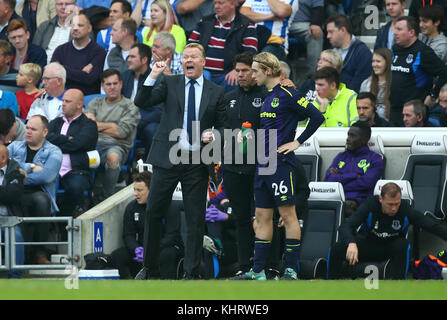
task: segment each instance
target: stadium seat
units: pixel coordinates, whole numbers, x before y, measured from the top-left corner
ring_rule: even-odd
[[[375,152],[381,156],[383,161],[383,174],[385,171],[386,160],[385,156],[384,147],[383,141],[380,135],[371,135],[371,137],[369,141],[368,142],[368,146],[371,151]]]
[[[444,220],[446,216],[446,199],[447,177],[446,171],[447,167],[447,136],[420,136],[416,135],[413,139],[409,156],[406,163],[403,175],[401,180],[408,180],[411,184],[414,196],[414,208],[422,213],[430,215],[439,220]]]
[[[105,94],[90,94],[92,95],[88,95],[84,97],[84,108],[87,107],[87,106],[91,100],[95,99],[93,98],[98,98],[105,97]]]
[[[338,228],[342,221],[345,200],[343,188],[341,184],[337,182],[310,182],[309,187],[311,192],[308,201],[308,215],[302,230],[302,238],[299,261],[299,277],[303,279],[324,278],[327,272],[327,259],[329,251],[332,245],[336,243],[338,239]]]
[[[318,181],[320,166],[320,149],[319,145],[318,140],[315,135],[309,139],[300,146],[295,152],[296,157],[302,164],[306,173],[309,182],[314,182]]]

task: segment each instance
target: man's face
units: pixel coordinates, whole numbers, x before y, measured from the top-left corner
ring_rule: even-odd
[[[121,3],[116,2],[111,5],[109,13],[110,21],[112,24],[113,25],[116,21],[119,18],[123,16],[122,5]]]
[[[415,39],[414,30],[409,30],[407,26],[407,22],[405,20],[396,22],[393,32],[394,34],[395,43],[403,47],[408,47],[412,42]]]
[[[216,15],[220,18],[231,18],[235,13],[235,8],[234,1],[232,0],[215,0],[214,2],[214,6]]]
[[[421,17],[419,19],[419,26],[422,33],[427,36],[430,36],[437,33],[438,31],[438,29],[437,28],[440,22],[438,20],[435,24],[433,20],[427,18]]]
[[[401,3],[400,2],[399,0],[385,0],[386,10],[388,14],[391,18],[399,17],[404,15],[404,11],[406,4],[405,2]]]
[[[315,81],[315,87],[318,94],[321,98],[325,98],[329,97],[331,92],[335,89],[336,85],[335,83],[330,83],[330,85],[326,79],[318,79],[316,80]]]
[[[346,149],[350,151],[354,151],[361,147],[362,147],[367,144],[367,140],[366,142],[361,133],[361,129],[357,127],[350,127],[347,138],[346,143]]]
[[[115,101],[120,99],[121,97],[122,82],[123,81],[119,80],[118,75],[112,75],[106,78],[105,78],[103,84],[102,82],[102,87],[106,94],[107,99],[111,101]]]
[[[20,50],[24,48],[25,48],[30,37],[30,36],[29,32],[26,32],[22,27],[18,29],[8,33],[8,39],[10,43],[14,46],[16,50]]]
[[[161,39],[155,39],[153,43],[152,50],[153,57],[155,62],[162,61],[163,61],[172,56],[172,50],[169,48],[163,48],[162,41]]]
[[[73,21],[71,31],[71,35],[74,40],[83,40],[89,37],[89,33],[90,33],[92,28],[90,24],[84,15],[78,15],[73,18]]]
[[[357,109],[360,121],[363,121],[368,122],[373,119],[374,113],[374,107],[372,104],[370,99],[367,98],[363,99],[356,99]]]
[[[43,86],[46,91],[50,96],[55,97],[57,93],[61,90],[62,86],[62,79],[55,76],[55,74],[52,69],[53,68],[49,67],[45,69],[44,70],[42,78],[42,82]]]
[[[406,128],[407,127],[415,127],[419,125],[422,121],[422,117],[421,115],[417,115],[415,114],[413,105],[403,106],[402,116],[403,114],[403,122]]]
[[[79,101],[79,95],[76,91],[72,90],[67,90],[64,95],[62,99],[62,108],[64,116],[68,119],[72,119],[77,116],[82,112],[82,108],[83,108],[82,102]]]
[[[338,29],[333,22],[331,22],[327,24],[327,38],[332,46],[335,48],[341,48],[347,33],[346,32],[345,28]]]
[[[149,188],[147,186],[144,182],[140,182],[136,181],[138,182],[134,182],[134,195],[136,200],[138,204],[145,204],[147,201],[148,196],[149,192]]]
[[[56,0],[56,15],[61,18],[65,19],[66,18],[73,13],[75,7],[76,1],[64,0]]]
[[[9,11],[10,13],[11,9],[8,4],[7,4],[2,0],[0,0],[0,19],[4,19],[8,17]]]
[[[128,69],[135,72],[140,71],[144,64],[139,53],[139,51],[137,47],[133,47],[129,52],[129,54],[127,59],[128,65]]]
[[[184,49],[182,59],[182,63],[183,69],[185,76],[189,78],[194,80],[198,78],[202,75],[203,69],[205,65],[205,59],[201,52],[198,48],[189,47]]]
[[[48,130],[43,128],[44,127],[40,118],[41,117],[33,117],[28,120],[28,121],[26,125],[25,136],[26,141],[28,145],[33,146],[39,145],[39,144],[43,143],[48,132]]]
[[[396,215],[399,209],[401,202],[401,194],[397,194],[394,198],[386,194],[383,198],[380,194],[379,197],[379,201],[381,204],[383,214],[385,214],[391,217]]]
[[[248,65],[244,63],[238,62],[237,64],[236,62],[235,70],[237,74],[238,84],[239,82],[240,87],[244,88],[248,88],[254,85],[255,83],[254,79],[253,78],[253,72],[251,66]]]
[[[12,126],[8,132],[5,136],[0,135],[0,144],[8,145],[16,138],[17,132],[17,125],[15,121]]]
[[[11,56],[4,54],[2,50],[0,50],[0,70],[5,70],[4,72],[6,72],[6,70],[7,67],[11,61]]]
[[[439,103],[443,108],[446,113],[447,111],[447,91],[440,91],[439,96]]]
[[[121,29],[122,21],[123,20],[119,19],[113,24],[111,34],[112,39],[112,43],[117,44],[119,45],[126,35],[126,30]]]
[[[252,76],[258,86],[262,86],[267,84],[268,76],[263,68],[261,68],[261,65],[257,62],[254,61],[252,64]]]

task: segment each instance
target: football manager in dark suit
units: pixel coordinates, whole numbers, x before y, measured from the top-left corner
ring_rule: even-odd
[[[160,236],[163,218],[169,205],[178,182],[181,182],[187,229],[187,235],[185,247],[184,274],[184,279],[195,279],[199,277],[199,272],[205,224],[206,198],[208,179],[208,168],[199,157],[201,148],[215,139],[211,129],[219,131],[222,138],[226,114],[223,98],[225,89],[203,78],[203,70],[205,63],[205,52],[201,44],[189,44],[184,48],[182,60],[184,75],[168,76],[163,76],[159,85],[154,87],[155,80],[162,75],[165,68],[169,66],[165,60],[155,63],[150,74],[138,92],[134,101],[137,106],[144,109],[148,109],[160,103],[164,104],[159,128],[154,137],[147,161],[153,166],[153,174],[147,208],[147,217],[145,225],[143,269],[137,274],[136,279],[158,278],[159,273],[159,262]],[[180,130],[184,133],[176,140],[172,141],[172,133]]]

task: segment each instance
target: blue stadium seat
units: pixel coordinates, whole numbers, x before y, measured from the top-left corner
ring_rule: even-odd
[[[84,108],[87,107],[87,106],[91,100],[95,99],[93,98],[98,98],[105,97],[105,94],[90,94],[92,95],[88,95],[84,97]]]

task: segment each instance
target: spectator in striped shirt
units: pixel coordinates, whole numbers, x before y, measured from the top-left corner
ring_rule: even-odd
[[[298,9],[298,0],[246,0],[241,7],[240,12],[259,25],[263,25],[271,30],[272,33],[265,46],[261,51],[273,53],[280,61],[285,61],[288,50],[288,37],[289,27]]]
[[[199,43],[205,48],[206,54],[206,59],[204,71],[204,76],[208,79],[216,83],[225,87],[227,91],[235,88],[237,84],[237,77],[236,72],[233,67],[233,57],[237,54],[246,51],[251,51],[257,53],[258,44],[256,28],[253,22],[236,10],[236,0],[214,0],[215,14],[203,17],[191,34],[188,41]]]

